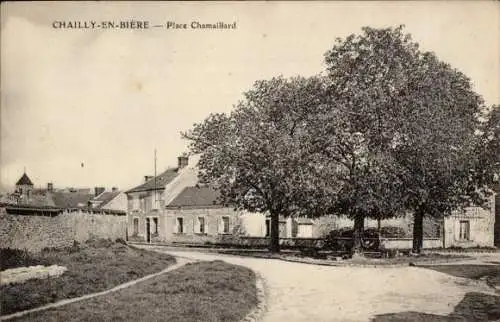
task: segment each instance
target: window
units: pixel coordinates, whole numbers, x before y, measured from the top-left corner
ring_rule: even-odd
[[[271,232],[270,226],[271,222],[270,219],[266,219],[265,223],[266,227],[265,233],[265,237],[269,237],[270,235],[270,230]]]
[[[153,218],[153,226],[152,233],[154,234],[158,234],[158,218]]]
[[[197,220],[197,231],[195,232],[203,234],[205,233],[205,218],[203,217],[198,217]]]
[[[223,218],[222,216],[222,221],[221,232],[225,234],[231,233],[230,232],[229,221],[229,217],[225,216]]]
[[[136,235],[138,234],[139,230],[139,219],[137,218],[133,218],[133,234]]]
[[[442,226],[438,225],[434,228],[436,229],[435,233],[435,237],[438,238],[441,236],[441,227]]]
[[[183,225],[183,219],[182,217],[178,217],[176,220],[176,232],[180,234],[184,232]]]
[[[470,240],[470,222],[468,221],[460,221],[459,239],[462,240]]]

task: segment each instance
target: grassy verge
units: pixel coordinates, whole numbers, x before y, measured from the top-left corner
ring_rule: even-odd
[[[239,266],[231,265],[221,261],[213,261],[190,264],[168,273],[119,291],[95,298],[26,316],[15,321],[146,321],[193,322],[228,321],[239,321],[254,308],[257,303],[257,292],[255,284],[255,274],[249,269]]]
[[[125,282],[142,277],[149,274],[157,272],[175,263],[175,259],[169,255],[132,248],[121,243],[117,243],[107,240],[88,241],[81,245],[76,244],[72,247],[64,249],[48,249],[36,254],[28,255],[32,258],[27,259],[25,254],[23,261],[10,260],[13,264],[17,262],[40,263],[47,265],[55,264],[67,267],[67,271],[61,276],[56,278],[34,279],[18,284],[0,285],[1,303],[1,313],[4,315],[36,307],[63,299],[76,297],[105,290]]]

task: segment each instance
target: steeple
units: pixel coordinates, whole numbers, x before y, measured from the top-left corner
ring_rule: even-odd
[[[27,176],[26,172],[24,172],[20,179],[17,181],[16,186],[22,185],[26,185],[33,186],[33,184],[29,177]]]

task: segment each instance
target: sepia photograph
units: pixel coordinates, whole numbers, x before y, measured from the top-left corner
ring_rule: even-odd
[[[293,322],[500,321],[500,1],[468,1],[7,1],[0,4],[0,321]]]

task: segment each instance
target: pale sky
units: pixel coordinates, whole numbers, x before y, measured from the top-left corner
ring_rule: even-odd
[[[492,1],[466,2],[425,1],[393,2],[314,2],[134,3],[93,2],[83,3],[1,3],[1,170],[0,181],[3,187],[11,187],[22,174],[24,166],[37,187],[53,182],[56,187],[74,187],[115,186],[126,189],[141,183],[144,176],[154,173],[153,150],[157,149],[158,171],[176,165],[177,156],[187,150],[187,142],[181,139],[180,133],[206,117],[211,112],[228,112],[256,80],[277,76],[312,75],[324,71],[323,54],[334,45],[334,38],[360,32],[363,26],[382,27],[403,25],[424,50],[434,51],[440,58],[471,77],[477,92],[483,96],[487,104],[500,103],[500,3]],[[192,20],[208,23],[237,21],[237,30],[170,30],[159,28],[144,30],[62,30],[52,28],[53,21],[124,20],[146,20],[153,24],[164,24],[168,21],[190,24]]]

